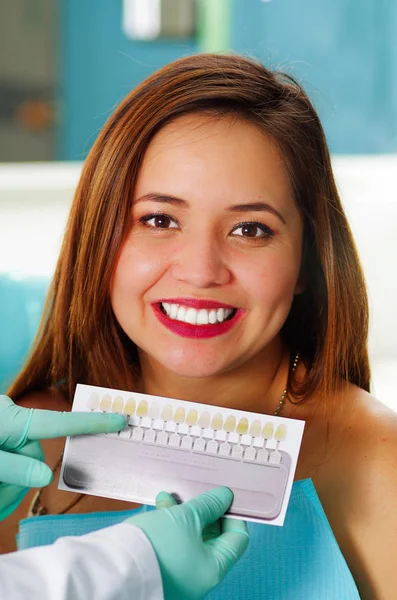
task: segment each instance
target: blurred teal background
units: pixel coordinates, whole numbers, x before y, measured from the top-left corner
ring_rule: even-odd
[[[286,71],[303,84],[321,117],[333,157],[338,183],[358,245],[369,287],[373,313],[371,347],[376,387],[382,400],[397,398],[395,376],[397,365],[397,325],[394,302],[397,292],[394,259],[397,254],[397,76],[397,0],[175,0],[16,0],[0,3],[0,394],[22,366],[41,316],[45,293],[54,268],[66,218],[83,161],[107,118],[125,95],[151,73],[174,59],[198,52],[238,52],[258,59],[269,67]],[[143,41],[125,32],[126,7],[139,4],[147,9],[159,2],[169,16],[192,5],[193,24],[187,33]]]
[[[61,2],[61,82],[63,111],[60,132],[59,157],[66,160],[80,159],[86,155],[98,131],[113,108],[125,94],[154,70],[176,58],[201,50],[222,51],[231,50],[258,58],[267,66],[278,67],[296,76],[305,86],[320,113],[332,153],[383,153],[397,151],[397,54],[395,38],[397,27],[397,2],[393,0],[274,0],[267,2],[256,0],[208,0],[200,3],[201,21],[197,36],[191,39],[144,42],[127,39],[121,30],[122,6],[121,1],[97,0]]]

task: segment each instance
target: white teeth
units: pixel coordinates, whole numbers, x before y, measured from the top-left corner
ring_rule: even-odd
[[[213,324],[217,322],[217,311],[213,309],[209,311],[209,318],[208,316],[209,323]]]
[[[164,312],[172,319],[195,325],[203,325],[219,323],[223,322],[226,319],[233,313],[234,309],[225,309],[221,308],[217,309],[200,309],[198,310],[191,307],[187,307],[169,303],[161,303]]]
[[[196,309],[192,308],[188,308],[186,312],[185,318],[185,322],[195,325],[197,322],[197,313]]]
[[[204,309],[202,309],[198,311],[196,323],[201,325],[204,324],[208,324],[209,318],[208,311]]]
[[[185,321],[186,312],[186,308],[183,306],[179,306],[177,314],[176,319],[180,321]]]

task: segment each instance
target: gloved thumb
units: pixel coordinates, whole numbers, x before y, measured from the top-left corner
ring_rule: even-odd
[[[188,504],[190,509],[194,509],[199,519],[201,530],[208,525],[215,522],[218,519],[223,516],[231,504],[233,499],[233,493],[228,487],[218,487],[191,500]],[[185,503],[182,507],[187,506]]]
[[[177,503],[173,496],[164,491],[161,491],[156,497],[156,509],[170,508],[171,507],[177,505]]]

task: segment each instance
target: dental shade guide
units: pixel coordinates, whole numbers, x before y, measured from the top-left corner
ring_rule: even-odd
[[[84,411],[113,412],[125,415],[127,422],[123,430],[117,433],[72,437],[67,440],[61,472],[60,489],[155,505],[156,494],[163,489],[179,496],[184,502],[216,486],[225,485],[231,488],[234,494],[234,500],[228,512],[228,516],[266,523],[282,524],[291,488],[304,426],[302,421],[287,419],[160,397],[84,385],[77,385],[73,410]]]

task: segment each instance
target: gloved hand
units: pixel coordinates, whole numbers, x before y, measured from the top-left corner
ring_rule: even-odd
[[[51,470],[44,462],[44,455],[39,441],[40,439],[87,434],[117,432],[125,426],[125,419],[121,415],[98,413],[81,413],[61,412],[46,410],[28,409],[15,405],[11,399],[4,395],[0,395],[0,520],[4,519],[9,516],[18,505],[31,487],[42,487],[47,485],[52,481],[53,475]]]
[[[226,487],[219,487],[179,506],[169,494],[162,492],[156,497],[156,505],[160,510],[147,512],[131,517],[126,521],[140,528],[150,540],[156,554],[162,577],[165,600],[202,600],[225,576],[243,554],[249,542],[248,530],[244,521],[227,518],[220,519],[232,503],[233,493]]]

